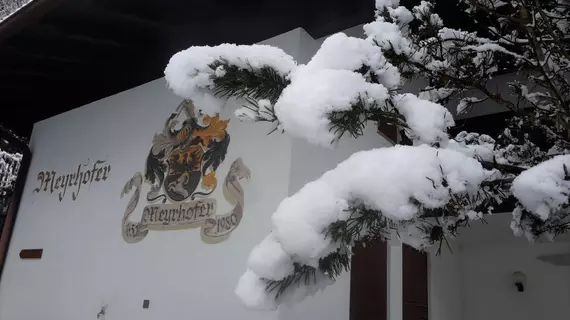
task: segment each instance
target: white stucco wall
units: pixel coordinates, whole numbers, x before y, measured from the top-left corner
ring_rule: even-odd
[[[248,253],[270,231],[270,216],[280,201],[289,194],[291,143],[287,136],[277,133],[269,135],[270,127],[263,124],[240,123],[232,114],[232,105],[222,115],[222,119],[231,119],[228,129],[231,139],[226,159],[217,171],[218,187],[214,195],[218,201],[218,211],[222,213],[232,208],[223,201],[221,185],[232,161],[239,156],[252,172],[251,181],[244,182],[245,196],[245,217],[227,241],[217,244],[207,244],[201,241],[199,228],[170,231],[152,231],[140,243],[128,244],[121,238],[121,220],[130,195],[120,198],[122,188],[135,172],[142,171],[155,134],[162,131],[166,119],[182,100],[169,91],[163,78],[35,124],[31,145],[33,157],[0,288],[0,319],[58,319],[62,320],[93,319],[103,305],[108,305],[106,320],[151,319],[236,319],[312,319],[320,314],[330,319],[346,320],[348,312],[348,291],[322,293],[341,301],[342,312],[334,314],[317,306],[306,305],[299,311],[264,313],[246,311],[233,293],[237,280],[245,270]],[[36,178],[39,171],[52,170],[62,173],[76,172],[78,164],[91,162],[104,159],[112,168],[108,179],[84,187],[74,202],[68,193],[60,203],[56,194],[32,193],[38,183]],[[263,42],[279,46],[295,57],[306,59],[317,49],[303,31],[298,29]],[[21,260],[18,256],[20,249],[43,248],[44,254],[42,260]],[[313,166],[316,173],[321,167],[320,163],[308,161],[304,166]],[[150,300],[150,309],[142,309],[144,299]],[[136,209],[139,215],[147,201],[142,201]],[[305,178],[295,177],[297,183]]]
[[[270,231],[270,216],[280,201],[357,151],[391,145],[389,141],[378,135],[374,127],[368,128],[362,139],[342,138],[335,150],[317,147],[279,133],[267,135],[271,127],[262,123],[242,123],[233,116],[234,105],[229,105],[220,118],[231,119],[227,130],[231,137],[227,157],[217,171],[218,187],[214,193],[220,214],[232,208],[223,201],[221,185],[232,161],[239,156],[251,170],[252,178],[244,183],[245,207],[244,218],[228,240],[218,244],[207,244],[201,241],[199,228],[170,231],[151,231],[140,243],[128,244],[121,238],[121,220],[132,191],[121,199],[120,194],[126,182],[137,172],[142,172],[155,134],[162,131],[166,120],[182,100],[167,90],[164,78],[143,85],[38,123],[34,127],[31,143],[33,158],[0,287],[0,319],[54,319],[69,320],[94,318],[104,304],[109,306],[104,320],[205,318],[212,319],[277,319],[281,320],[314,319],[345,320],[349,318],[350,276],[346,274],[334,285],[292,308],[283,308],[276,312],[252,312],[245,309],[234,294],[235,283],[245,269],[248,252]],[[102,159],[112,166],[108,180],[84,186],[76,200],[72,201],[69,192],[60,203],[56,192],[52,194],[32,192],[38,186],[37,173],[51,169],[61,174],[76,172],[78,165],[91,163]],[[314,40],[301,28],[261,42],[280,47],[302,63],[307,63],[324,39]],[[45,251],[41,260],[21,260],[18,256],[21,249],[41,248]],[[140,202],[131,220],[140,219],[148,189],[143,189]],[[142,309],[143,300],[150,300],[150,308]]]
[[[119,195],[125,183],[138,171],[142,171],[154,134],[161,131],[165,120],[181,101],[166,89],[165,80],[161,79],[37,124],[34,130],[32,150],[34,155],[0,288],[0,319],[93,319],[103,304],[108,304],[108,319],[182,319],[190,317],[216,319],[238,318],[257,319],[277,318],[275,314],[253,313],[245,310],[234,294],[236,281],[244,270],[249,250],[265,236],[270,228],[270,214],[287,193],[290,144],[284,135],[266,136],[269,127],[245,124],[232,119],[228,131],[232,139],[226,159],[218,171],[219,186],[217,192],[219,214],[230,209],[221,196],[221,185],[232,161],[240,156],[252,172],[252,179],[245,183],[245,213],[240,225],[224,243],[207,245],[201,241],[199,228],[164,232],[152,231],[140,243],[126,244],[121,237],[121,218],[131,194],[121,199]],[[37,185],[36,174],[45,169],[63,173],[75,171],[78,164],[96,160],[105,160],[113,167],[107,181],[84,186],[75,202],[68,195],[60,203],[56,194],[31,193]],[[44,248],[42,260],[23,261],[18,258],[18,251],[31,248]],[[145,310],[142,306],[144,299],[150,299],[150,308]],[[141,213],[143,204],[136,208]]]
[[[537,260],[538,256],[547,254],[570,253],[570,243],[566,237],[553,243],[545,242],[530,244],[524,239],[514,237],[509,227],[510,214],[503,214],[487,218],[488,225],[476,224],[464,233],[460,241],[454,243],[453,253],[446,252],[441,256],[430,255],[429,260],[430,288],[429,292],[430,306],[430,319],[447,320],[492,320],[515,319],[525,320],[538,319],[563,319],[570,311],[570,266],[556,266]],[[517,271],[523,272],[527,279],[524,292],[518,292],[514,286],[512,274]]]

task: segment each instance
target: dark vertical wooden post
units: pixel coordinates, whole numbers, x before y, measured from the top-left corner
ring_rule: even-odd
[[[385,242],[378,241],[378,242],[370,244],[365,247],[357,246],[354,250],[354,255],[352,259],[351,274],[350,299],[350,320],[383,320],[387,319],[387,246]]]
[[[402,251],[403,283],[403,320],[427,320],[429,312],[428,307],[428,281],[427,254],[416,250],[406,245],[403,245]]]

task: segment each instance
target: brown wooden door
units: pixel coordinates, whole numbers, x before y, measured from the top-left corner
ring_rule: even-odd
[[[354,255],[352,259],[351,274],[350,301],[350,320],[383,320],[387,319],[387,247],[385,242],[378,241],[365,247],[356,247],[354,250]]]
[[[403,270],[403,320],[428,320],[428,281],[427,254],[416,250],[406,245],[403,245],[402,260]]]

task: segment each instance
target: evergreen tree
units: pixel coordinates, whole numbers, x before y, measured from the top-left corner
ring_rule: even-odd
[[[273,231],[250,254],[247,271],[240,280],[236,291],[248,307],[271,310],[280,304],[298,301],[327,285],[350,266],[351,249],[355,243],[395,237],[420,250],[436,244],[441,249],[449,239],[458,236],[461,229],[491,213],[512,211],[511,227],[516,235],[524,235],[531,241],[543,236],[553,238],[569,229],[570,159],[568,153],[570,138],[570,41],[570,3],[566,0],[463,0],[459,5],[463,12],[479,26],[477,30],[463,31],[446,27],[430,2],[424,1],[410,10],[398,5],[398,0],[376,0],[376,20],[364,26],[366,39],[351,38],[341,33],[328,38],[309,63],[300,65],[279,49],[263,45],[239,46],[225,44],[214,47],[192,47],[173,56],[164,72],[170,87],[178,95],[192,100],[207,113],[217,113],[228,98],[246,102],[234,114],[243,119],[275,123],[275,129],[326,147],[347,133],[358,139],[366,125],[388,123],[398,127],[403,145],[359,152],[282,202],[273,215]],[[455,123],[445,105],[461,114],[489,102],[513,113],[498,137],[464,131],[451,139],[446,131]],[[509,90],[500,90],[492,85],[492,78],[507,74],[517,75],[508,84]],[[418,92],[402,92],[402,84],[412,81],[428,83]]]

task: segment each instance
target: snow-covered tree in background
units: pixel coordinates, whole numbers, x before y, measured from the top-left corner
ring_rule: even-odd
[[[11,153],[4,151],[0,149],[0,214],[2,214],[6,208],[7,204],[8,204],[14,190],[15,183],[22,158],[22,155],[18,153]]]
[[[13,194],[17,177],[23,156],[20,152],[13,147],[10,146],[10,142],[5,140],[3,137],[9,137],[9,139],[14,139],[25,143],[26,140],[16,135],[9,129],[0,124],[0,234],[2,233],[6,210],[7,209]]]
[[[542,236],[553,238],[569,229],[570,158],[567,154],[570,142],[569,27],[570,5],[567,0],[544,1],[540,0],[465,0],[459,4],[469,16],[485,27],[469,32],[446,28],[441,18],[433,12],[433,3],[423,1],[411,10],[397,5],[399,0],[377,0],[376,20],[364,26],[366,39],[352,38],[340,33],[328,38],[308,64],[300,65],[280,49],[263,45],[241,46],[225,44],[214,47],[192,47],[173,56],[165,71],[170,88],[180,96],[191,99],[206,113],[217,113],[228,98],[238,98],[246,104],[234,112],[241,119],[275,123],[275,129],[326,148],[346,133],[358,138],[368,123],[388,123],[399,127],[402,145],[359,152],[281,202],[272,217],[273,230],[250,254],[246,272],[239,281],[236,292],[248,307],[271,310],[281,304],[296,302],[330,284],[349,267],[352,248],[355,244],[394,237],[420,250],[436,244],[441,249],[448,239],[457,236],[462,228],[510,202],[513,215],[511,226],[516,235],[526,235],[531,241]],[[512,111],[513,115],[498,138],[464,131],[451,140],[446,130],[454,125],[453,117],[444,105],[465,112],[486,101],[493,101]],[[505,73],[518,73],[518,81],[509,83],[510,92],[502,92],[488,84],[490,78]],[[401,92],[402,85],[415,78],[427,79],[430,85],[416,93]]]

